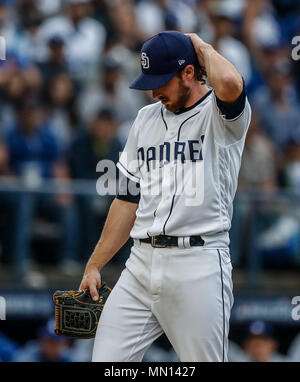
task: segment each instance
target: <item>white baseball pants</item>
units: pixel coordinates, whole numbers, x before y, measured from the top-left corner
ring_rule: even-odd
[[[141,361],[147,348],[164,332],[168,338],[179,358],[183,362],[227,361],[228,338],[230,313],[233,301],[231,272],[232,268],[228,249],[206,249],[202,247],[193,247],[184,249],[174,248],[153,248],[150,244],[142,243],[136,240],[125,268],[107,300],[99,322],[94,344],[93,361],[112,362]]]

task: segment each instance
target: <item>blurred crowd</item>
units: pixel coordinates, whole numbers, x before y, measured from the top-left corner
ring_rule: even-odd
[[[34,338],[23,344],[20,344],[10,339],[2,333],[0,333],[0,362],[91,362],[94,341],[93,339],[79,340],[72,340],[66,337],[58,336],[54,333],[55,323],[54,318],[50,318],[46,323],[39,327]],[[244,331],[240,338],[239,343],[230,340],[229,345],[228,358],[229,362],[300,362],[300,334],[296,335],[289,344],[287,349],[284,353],[281,353],[276,331],[271,323],[259,320],[250,322],[244,327]],[[143,362],[180,362],[165,334],[151,345],[144,355]]]
[[[5,38],[7,59],[0,61],[0,175],[3,179],[0,184],[0,209],[6,216],[1,226],[9,226],[1,252],[8,251],[17,281],[28,282],[27,276],[30,268],[32,223],[39,212],[59,221],[62,236],[59,263],[62,270],[69,270],[76,266],[78,259],[86,259],[95,244],[100,231],[97,218],[105,218],[108,203],[97,209],[91,195],[52,194],[32,192],[6,192],[5,183],[20,179],[30,185],[58,179],[68,182],[75,179],[96,180],[99,176],[95,167],[102,158],[116,162],[137,112],[141,107],[153,101],[150,93],[130,90],[128,86],[139,71],[139,51],[145,39],[162,30],[178,30],[182,32],[195,32],[232,62],[243,75],[253,110],[253,118],[246,143],[240,175],[239,189],[270,193],[282,188],[300,191],[300,61],[292,60],[292,38],[300,34],[300,0],[43,0],[0,0],[0,35]]]

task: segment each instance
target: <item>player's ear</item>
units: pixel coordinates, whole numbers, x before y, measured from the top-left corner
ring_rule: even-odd
[[[192,65],[188,65],[184,68],[183,72],[185,79],[190,80],[194,78],[194,74],[195,74],[194,70],[194,66]]]

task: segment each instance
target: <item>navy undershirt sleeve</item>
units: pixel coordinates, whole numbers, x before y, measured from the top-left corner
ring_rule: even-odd
[[[139,183],[134,182],[128,178],[122,173],[119,170],[119,181],[117,193],[116,198],[125,201],[138,204],[140,199],[140,187]]]
[[[140,194],[136,196],[130,195],[117,195],[116,197],[117,199],[129,202],[138,204],[140,199]]]
[[[225,102],[221,100],[216,96],[216,102],[219,109],[226,119],[230,120],[236,118],[241,114],[244,109],[246,100],[246,96],[245,83],[243,83],[243,89],[239,97],[233,102]]]

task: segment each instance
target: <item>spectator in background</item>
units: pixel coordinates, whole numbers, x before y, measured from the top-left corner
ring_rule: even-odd
[[[246,44],[252,55],[254,60],[259,59],[261,48],[269,46],[276,46],[280,43],[281,37],[280,27],[276,19],[276,14],[271,0],[257,0],[255,1],[247,1],[246,4],[244,16],[243,31],[243,37]]]
[[[155,0],[151,1],[147,0],[141,0],[136,7],[136,11],[138,23],[141,29],[150,36],[165,30],[178,30],[184,33],[187,32],[194,32],[196,25],[196,17],[194,12],[187,2],[180,0]]]
[[[26,59],[24,61],[17,51],[16,45],[13,47],[7,47],[7,56],[6,60],[0,62],[0,95],[1,99],[0,106],[0,121],[2,124],[2,128],[15,122],[15,114],[14,107],[18,104],[23,97],[35,96],[39,93],[41,85],[41,79],[39,70],[32,62],[29,58],[30,52],[27,55],[25,50]]]
[[[92,1],[94,13],[93,11],[93,17],[103,25],[106,31],[106,42],[109,46],[111,40],[115,38],[114,33],[115,35],[115,31],[109,10],[109,4],[110,2],[106,0],[94,0]]]
[[[246,139],[239,176],[239,191],[272,191],[276,189],[277,185],[277,168],[276,163],[278,156],[275,148],[272,143],[261,130],[258,116],[253,112],[251,122]]]
[[[119,154],[122,150],[122,146],[117,136],[118,126],[114,112],[108,109],[102,109],[92,121],[88,130],[83,130],[78,133],[74,140],[70,150],[70,166],[72,178],[79,179],[94,179],[99,178],[100,174],[96,172],[96,166],[100,160],[111,160],[116,164],[119,158]],[[111,202],[111,196],[99,196],[92,198],[89,196],[79,196],[78,199],[80,210],[80,216],[83,251],[85,258],[87,258],[96,244],[101,228],[97,222],[97,215],[103,224],[109,206]]]
[[[62,5],[64,2],[64,0],[37,0],[37,5],[39,10],[41,11],[44,17],[49,17],[53,15],[57,14],[61,11]],[[25,2],[28,1],[36,1],[36,0],[24,0]]]
[[[63,73],[67,73],[68,70],[65,55],[65,46],[64,39],[59,35],[54,35],[49,38],[48,43],[48,54],[46,60],[38,64],[38,68],[40,72],[43,84],[46,89],[51,81],[56,75]]]
[[[139,51],[144,40],[149,37],[138,26],[133,0],[116,0],[112,2],[108,2],[108,9],[112,24],[112,28],[114,31],[108,42],[108,52],[116,61],[121,59],[123,72],[126,79],[127,85],[135,78],[139,71]]]
[[[0,119],[2,128],[2,132],[9,126],[13,125],[16,120],[16,115],[15,111],[17,106],[21,103],[26,93],[27,95],[29,88],[25,76],[21,70],[17,70],[11,75],[7,75],[7,73],[3,73],[0,69],[0,76],[4,74],[4,78],[6,76],[5,83],[3,80],[2,89],[2,99],[0,103]]]
[[[40,328],[38,332],[38,336],[37,340],[30,341],[23,346],[16,354],[14,358],[14,362],[70,362],[74,361],[69,354],[69,349],[70,341],[65,337],[56,335],[54,332],[55,326],[55,319],[50,319],[44,327]]]
[[[300,14],[300,0],[272,0],[273,7],[276,11],[276,18],[279,24],[282,36],[285,42],[289,44],[292,39],[295,35],[299,35],[296,30],[300,27],[299,13]]]
[[[120,44],[133,51],[138,52],[142,44],[142,41],[148,37],[150,37],[150,35],[144,32],[138,24],[138,20],[136,14],[136,10],[135,5],[133,0],[115,0],[109,4],[109,15],[110,15],[115,33],[114,39]]]
[[[239,266],[242,256],[247,256],[250,249],[252,227],[257,223],[257,219],[264,222],[271,212],[257,207],[254,215],[253,204],[244,201],[242,192],[255,193],[263,192],[268,193],[276,191],[277,187],[277,172],[281,158],[278,154],[272,142],[261,130],[258,116],[253,112],[250,126],[247,133],[240,171],[239,175],[238,192],[234,201],[234,211],[232,221],[232,228],[230,234],[231,242],[230,246],[233,263]],[[258,219],[257,213],[260,214]]]
[[[43,56],[44,49],[42,45],[42,41],[38,31],[43,19],[42,13],[38,7],[38,1],[32,0],[20,0],[16,3],[17,9],[16,15],[17,19],[18,30],[13,41],[13,49],[18,59],[22,64],[22,66],[29,65],[39,61]]]
[[[40,9],[39,6],[40,1],[38,0],[17,0],[15,6],[16,4],[16,10],[17,10],[16,14],[18,19],[18,25],[20,29],[25,29],[29,22],[34,19],[38,19],[42,20],[43,18],[43,14]]]
[[[88,86],[81,95],[79,101],[79,108],[83,120],[86,124],[90,124],[93,119],[97,116],[99,109],[103,108],[107,108],[112,110],[118,123],[120,123],[136,117],[137,110],[143,106],[142,99],[129,88],[127,81],[124,81],[122,74],[122,65],[120,59],[116,60],[112,55],[108,54],[103,59],[98,83]]]
[[[219,51],[226,58],[235,65],[242,75],[247,86],[250,81],[252,68],[251,67],[251,61],[249,53],[244,43],[236,38],[236,27],[233,19],[234,15],[228,2],[214,2],[216,1],[210,3],[209,12],[210,10],[210,16],[213,28],[213,41],[211,42],[215,49]]]
[[[21,101],[25,97],[35,96],[39,93],[41,85],[41,79],[39,70],[31,63],[27,65],[14,54],[8,54],[7,60],[3,61],[0,61],[0,95],[1,99],[0,106],[0,121],[3,129],[7,126],[15,123],[15,116],[16,114],[14,109]]]
[[[280,26],[278,23],[278,15],[276,13],[273,5],[274,1],[268,0],[259,0],[257,1],[247,1],[244,14],[244,19],[242,25],[242,37],[244,42],[247,47],[252,59],[252,75],[251,82],[248,87],[248,94],[251,95],[259,86],[266,85],[266,73],[268,73],[269,67],[280,58],[284,57],[289,59],[289,41],[287,47],[285,47],[281,32]]]
[[[281,150],[284,150],[291,137],[296,136],[300,134],[300,110],[294,87],[292,85],[290,66],[289,60],[283,58],[276,61],[270,66],[265,74],[267,85],[260,88],[254,93],[251,102],[254,109],[260,117],[262,129]]]
[[[65,194],[50,195],[31,193],[30,189],[42,184],[45,179],[68,179],[68,172],[64,159],[59,151],[59,144],[55,136],[45,124],[43,110],[38,101],[28,99],[17,109],[18,121],[6,134],[6,144],[8,153],[9,167],[12,176],[21,177],[30,191],[15,195],[15,205],[13,235],[14,239],[12,253],[12,260],[14,268],[14,275],[19,283],[25,283],[34,286],[35,281],[42,282],[42,274],[37,278],[35,274],[30,274],[30,238],[32,223],[38,204],[47,214],[58,215],[63,230],[61,252],[59,260],[62,270],[69,273],[75,266],[77,227],[77,222],[72,197]]]
[[[70,151],[70,165],[72,177],[76,179],[96,179],[98,176],[96,169],[97,164],[100,160],[107,159],[117,164],[122,147],[117,137],[118,126],[114,111],[110,109],[101,109],[93,119],[88,130],[84,129],[80,131],[74,139]]]
[[[210,12],[211,0],[196,0],[194,9],[197,20],[196,27],[195,29],[197,34],[205,41],[206,41],[210,43],[213,41],[214,35],[214,29],[210,19]]]
[[[278,343],[274,336],[274,330],[271,324],[263,321],[255,321],[250,323],[247,329],[246,337],[243,343],[243,349],[248,358],[248,362],[286,362],[290,360],[283,355],[277,352],[278,348]]]
[[[76,89],[74,83],[69,75],[65,71],[53,76],[44,91],[45,95],[45,101],[47,105],[47,121],[51,130],[56,137],[61,149],[65,152],[69,149],[72,137],[78,127],[79,123],[76,107]]]
[[[12,4],[10,0],[0,0],[0,35],[4,37],[5,38],[7,53],[10,54],[12,50],[13,46],[12,45],[17,33],[17,26]]]
[[[39,33],[44,43],[45,48],[51,36],[59,34],[65,40],[65,56],[72,76],[82,82],[94,79],[97,73],[98,66],[104,46],[106,38],[105,28],[97,21],[89,17],[92,10],[90,0],[67,0],[65,14],[61,14],[47,19],[43,22],[40,28]]]

